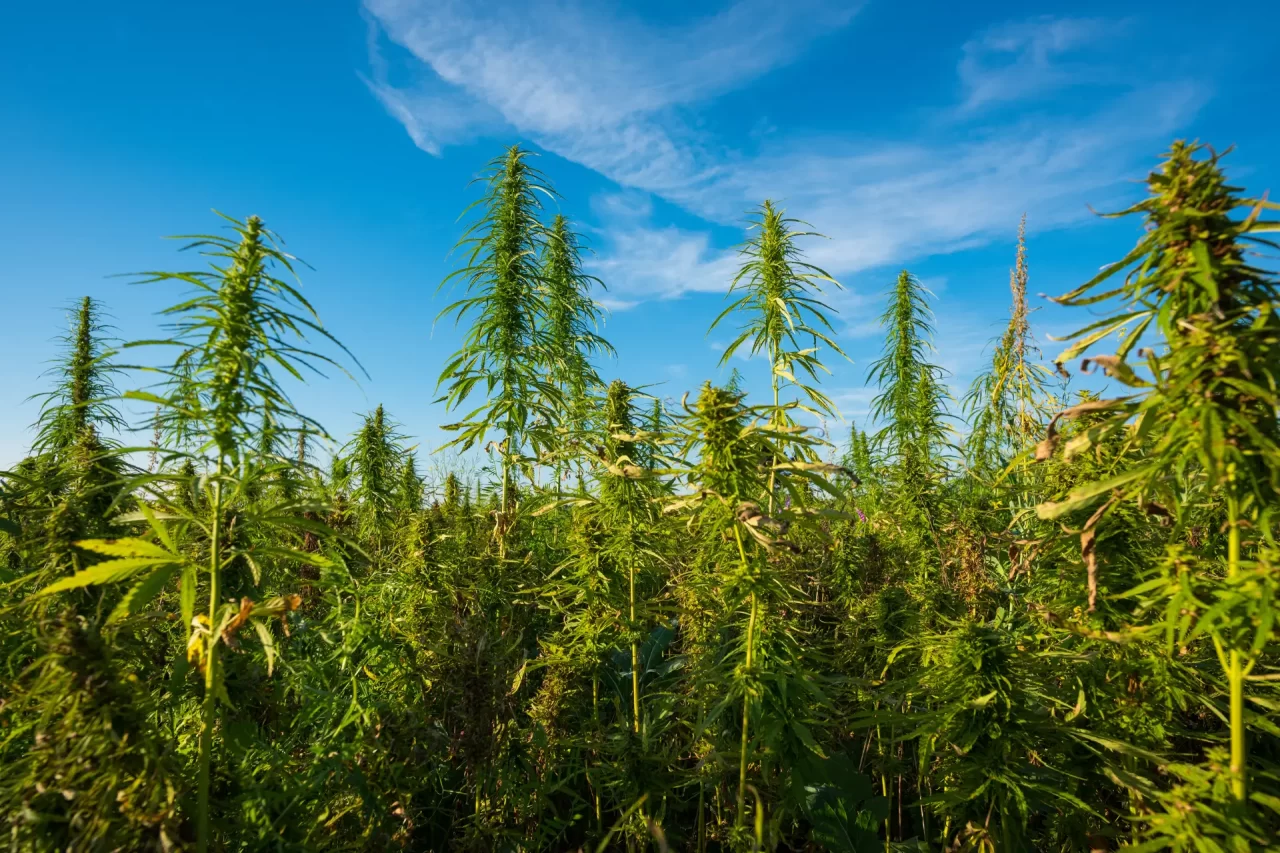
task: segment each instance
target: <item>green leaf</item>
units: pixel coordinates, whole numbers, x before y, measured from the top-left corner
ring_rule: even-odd
[[[1125,325],[1132,319],[1147,312],[1135,312],[1115,318],[1108,318],[1093,324],[1081,333],[1089,329],[1095,329],[1091,333],[1086,335],[1060,354],[1055,360],[1059,364],[1069,361],[1077,357],[1095,343],[1107,337]]]
[[[194,616],[197,581],[197,566],[193,563],[187,563],[183,568],[180,584],[180,610],[187,639],[189,640]]]
[[[1215,279],[1214,272],[1207,245],[1203,240],[1198,240],[1192,244],[1192,254],[1196,264],[1194,276],[1197,282],[1207,290],[1211,299],[1215,301],[1219,300],[1219,292]]]
[[[1250,793],[1250,799],[1270,809],[1274,812],[1280,815],[1280,798],[1266,793],[1254,791]]]
[[[129,616],[136,615],[152,600],[177,573],[179,567],[171,565],[166,565],[154,571],[130,590],[113,610],[108,620],[113,622]]]
[[[1037,516],[1044,520],[1056,519],[1072,511],[1079,509],[1112,490],[1147,476],[1159,467],[1155,464],[1149,464],[1123,473],[1108,479],[1084,485],[1072,490],[1062,502],[1046,502],[1036,506]]]
[[[80,540],[75,543],[76,547],[106,556],[143,558],[155,560],[178,561],[181,557],[159,546],[145,540],[129,538],[127,539],[106,539]]]
[[[259,638],[266,654],[268,665],[268,676],[272,675],[276,656],[276,652],[274,638],[269,627],[265,623],[256,619],[252,621],[253,627]]]
[[[803,723],[797,720],[792,720],[791,725],[792,729],[802,743],[812,752],[820,758],[825,758],[826,756],[814,738],[810,729]]]
[[[152,558],[127,557],[101,563],[81,571],[72,576],[61,579],[38,591],[35,596],[44,596],[67,590],[118,582],[129,578],[145,570],[157,568],[168,563],[172,564],[172,559],[159,560]]]

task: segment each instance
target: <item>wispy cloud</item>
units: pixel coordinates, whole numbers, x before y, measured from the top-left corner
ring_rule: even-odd
[[[871,403],[880,391],[872,386],[854,386],[830,389],[829,396],[845,418],[861,429],[867,428],[870,424]]]
[[[612,224],[646,222],[653,216],[653,201],[650,194],[639,190],[623,190],[617,192],[599,193],[591,198],[590,207],[597,218]]]
[[[607,244],[600,255],[584,263],[590,272],[609,283],[610,290],[602,297],[602,303],[615,310],[630,307],[644,300],[671,298],[690,292],[723,292],[736,271],[737,261],[733,253],[711,247],[709,234],[689,231],[674,227],[653,227],[643,224],[629,226],[621,225],[608,229]]]
[[[567,0],[480,3],[469,0],[366,0],[366,7],[390,39],[416,56],[431,72],[412,97],[433,99],[444,84],[495,110],[507,124],[548,148],[630,186],[671,188],[687,180],[713,178],[718,168],[700,149],[702,135],[672,113],[735,89],[793,58],[807,43],[848,23],[858,4],[800,0],[782,15],[771,0],[742,0],[719,12],[673,27],[659,27],[632,16],[606,17],[601,6]],[[433,116],[418,116],[420,147],[438,154],[441,141],[432,131]]]
[[[1014,101],[1062,87],[1105,82],[1113,78],[1114,70],[1098,62],[1099,48],[1125,29],[1125,22],[1103,19],[1077,19],[1042,16],[1031,20],[1008,22],[987,29],[964,44],[958,70],[965,93],[963,109],[972,110],[992,103]],[[1078,56],[1083,49],[1087,56]]]
[[[437,154],[452,140],[483,131],[487,121],[505,125],[554,153],[594,169],[626,191],[593,201],[593,211],[604,223],[591,270],[610,281],[613,308],[700,291],[722,291],[738,261],[712,238],[712,225],[737,224],[746,209],[767,197],[784,199],[788,207],[833,239],[811,244],[809,258],[840,277],[974,247],[1007,235],[1025,210],[1035,231],[1068,226],[1090,217],[1085,202],[1108,205],[1152,149],[1187,122],[1208,95],[1203,84],[1181,79],[1137,85],[1118,79],[1098,58],[1121,29],[1115,21],[1042,17],[987,28],[957,47],[958,101],[927,114],[915,134],[857,140],[778,132],[726,140],[695,119],[693,109],[790,62],[818,38],[855,21],[856,4],[805,0],[783,12],[766,0],[741,0],[715,13],[665,27],[573,0],[486,4],[468,0],[366,0],[367,8],[386,36],[419,59],[425,78],[417,88],[395,89],[376,75],[370,87],[422,148]],[[992,110],[996,105],[1036,107],[1040,98],[1082,81],[1109,85],[1072,111]],[[650,196],[658,196],[709,222],[705,230],[654,223]],[[867,308],[867,299],[853,291],[836,300],[841,307]],[[866,317],[850,320],[850,334],[866,329]]]
[[[770,363],[770,356],[767,350],[752,352],[750,342],[746,342],[738,347],[731,358],[744,363],[754,362],[763,363],[767,367]],[[709,348],[722,356],[728,347],[728,342],[721,340],[709,342]]]
[[[500,122],[493,112],[474,100],[444,89],[435,90],[404,91],[391,86],[384,81],[365,78],[366,85],[391,116],[401,122],[413,142],[421,149],[438,157],[442,154],[444,146],[462,141],[484,126],[500,126]]]
[[[794,141],[762,154],[717,183],[717,192],[681,193],[676,200],[710,218],[721,219],[755,198],[782,197],[832,240],[815,243],[809,253],[815,262],[840,274],[903,262],[915,257],[959,251],[1009,233],[1022,211],[1030,211],[1030,220],[1038,230],[1072,224],[1091,216],[1085,202],[1108,203],[1108,196],[1132,174],[1137,151],[1146,151],[1154,140],[1163,140],[1190,116],[1203,100],[1205,92],[1196,86],[1172,85],[1150,88],[1116,100],[1089,117],[1059,119],[1028,118],[993,128],[956,128],[953,141],[931,143],[892,141],[860,146]]]

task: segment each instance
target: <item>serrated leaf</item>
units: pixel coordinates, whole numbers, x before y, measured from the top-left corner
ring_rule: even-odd
[[[1059,518],[1069,512],[1081,508],[1103,494],[1146,476],[1157,467],[1153,464],[1131,470],[1110,478],[1081,486],[1071,491],[1062,502],[1045,502],[1036,507],[1037,516],[1045,521]]]
[[[161,561],[151,558],[122,558],[101,563],[55,582],[37,592],[35,596],[44,596],[67,590],[118,582],[129,578],[147,569],[154,569],[169,561]]]
[[[112,622],[139,613],[164,587],[178,573],[179,567],[174,565],[166,565],[154,571],[144,579],[129,590],[112,612],[109,618]]]
[[[155,560],[175,560],[179,559],[176,555],[160,546],[145,540],[133,538],[124,538],[120,539],[102,539],[80,540],[75,543],[76,547],[107,556],[147,558]]]
[[[187,563],[183,568],[182,576],[180,582],[180,606],[182,622],[187,632],[188,639],[190,638],[191,626],[194,615],[197,580],[197,569],[194,563]]]
[[[254,619],[252,622],[253,627],[259,638],[267,658],[268,666],[268,677],[273,674],[274,663],[276,654],[274,638],[269,627],[263,621]]]

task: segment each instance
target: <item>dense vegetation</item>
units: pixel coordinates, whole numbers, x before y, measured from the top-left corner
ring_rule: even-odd
[[[674,406],[598,373],[609,353],[578,237],[528,153],[514,147],[490,165],[453,281],[462,297],[443,311],[469,330],[438,378],[442,402],[459,413],[451,444],[486,462],[478,477],[456,471],[428,484],[393,417],[379,406],[344,445],[292,406],[286,387],[316,371],[359,369],[291,283],[292,260],[257,217],[189,241],[211,261],[204,269],[144,276],[179,292],[158,339],[118,344],[92,297],[79,304],[27,457],[0,481],[0,810],[11,850],[982,850],[1280,850],[1280,653],[1276,623],[1280,455],[1278,278],[1258,258],[1271,206],[1226,185],[1216,153],[1178,142],[1148,179],[1146,199],[1117,215],[1142,218],[1145,236],[1121,260],[1058,301],[1089,317],[1053,366],[1043,363],[1030,330],[1026,244],[1017,243],[1009,321],[984,374],[955,402],[933,352],[929,293],[905,270],[888,290],[883,357],[870,366],[875,426],[831,447],[802,425],[836,413],[819,380],[842,357],[822,291],[839,285],[803,258],[804,226],[767,201],[753,215],[725,312],[712,324],[739,328],[724,357],[747,350],[774,365],[765,400],[709,383]],[[1112,399],[1070,389],[1069,371],[1103,370],[1124,393]],[[122,412],[155,412],[133,425]]]

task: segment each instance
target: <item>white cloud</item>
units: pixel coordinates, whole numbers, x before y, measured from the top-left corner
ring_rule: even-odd
[[[1124,22],[1100,19],[1074,19],[1043,16],[1029,20],[1004,23],[984,31],[963,46],[958,72],[966,93],[963,109],[972,110],[989,104],[1017,100],[1065,86],[1104,82],[1112,77],[1113,71],[1094,62],[1069,61],[1073,52],[1095,48],[1125,28]]]
[[[1117,187],[1133,174],[1139,155],[1174,132],[1203,101],[1204,91],[1193,86],[1152,87],[1117,100],[1090,117],[1057,120],[1029,119],[977,133],[956,129],[956,140],[931,144],[886,142],[854,151],[850,145],[793,143],[762,154],[718,183],[715,192],[684,193],[676,200],[709,218],[719,219],[754,199],[781,197],[831,240],[811,243],[809,258],[838,276],[970,248],[1011,232],[1024,210],[1035,230],[1067,226],[1092,217],[1086,203],[1106,204]]]
[[[417,147],[434,156],[441,156],[444,146],[462,141],[482,127],[495,127],[501,124],[496,115],[482,104],[445,88],[422,88],[406,92],[374,79],[362,78],[366,85],[391,116],[401,123]]]
[[[613,223],[621,221],[631,223],[648,221],[653,213],[652,196],[648,193],[636,190],[623,190],[618,192],[600,193],[592,197],[590,204],[592,211],[598,218]]]
[[[740,0],[722,11],[673,27],[657,27],[633,16],[606,17],[599,6],[572,0],[506,0],[485,4],[467,0],[366,0],[366,8],[390,39],[417,57],[438,79],[495,110],[511,126],[547,148],[633,187],[672,189],[681,184],[713,177],[717,167],[700,151],[699,134],[680,121],[671,121],[671,112],[735,89],[794,57],[806,43],[849,22],[857,5],[808,0],[793,3],[789,14],[779,14],[773,0]],[[414,136],[435,139],[429,128],[444,116],[418,115]]]
[[[713,240],[712,231],[654,224],[651,195],[718,225],[740,224],[744,211],[766,197],[783,199],[787,207],[833,239],[809,244],[809,259],[841,278],[933,255],[965,250],[1008,235],[1024,210],[1034,231],[1073,225],[1091,217],[1085,204],[1110,205],[1150,154],[1191,117],[1207,95],[1203,85],[1181,80],[1126,87],[1098,58],[1099,45],[1120,31],[1116,22],[1041,17],[985,29],[958,49],[959,105],[939,108],[908,138],[817,138],[778,131],[730,142],[693,120],[691,109],[783,65],[818,37],[852,21],[856,5],[809,0],[784,11],[768,0],[741,0],[714,14],[663,27],[573,0],[486,4],[468,0],[366,0],[367,9],[388,36],[419,60],[432,81],[425,90],[406,93],[375,79],[374,91],[420,146],[437,153],[450,141],[481,130],[485,121],[503,123],[560,156],[585,165],[617,183],[623,192],[593,199],[593,212],[605,222],[591,269],[611,284],[607,303],[620,310],[645,300],[725,290],[738,262]],[[984,105],[1023,103],[1080,81],[1110,84],[1072,114],[1024,111],[994,119]],[[872,328],[866,300],[855,291],[833,297],[854,336]],[[451,103],[434,87],[445,86]]]
[[[608,243],[601,256],[588,259],[583,266],[608,283],[609,291],[600,301],[615,310],[633,306],[643,300],[673,298],[689,292],[724,292],[737,269],[738,262],[734,253],[712,248],[709,234],[688,231],[674,227],[657,228],[644,225],[620,226],[608,230]]]
[[[867,428],[870,422],[871,403],[880,391],[875,386],[854,386],[832,389],[827,393],[843,416],[861,429]]]

